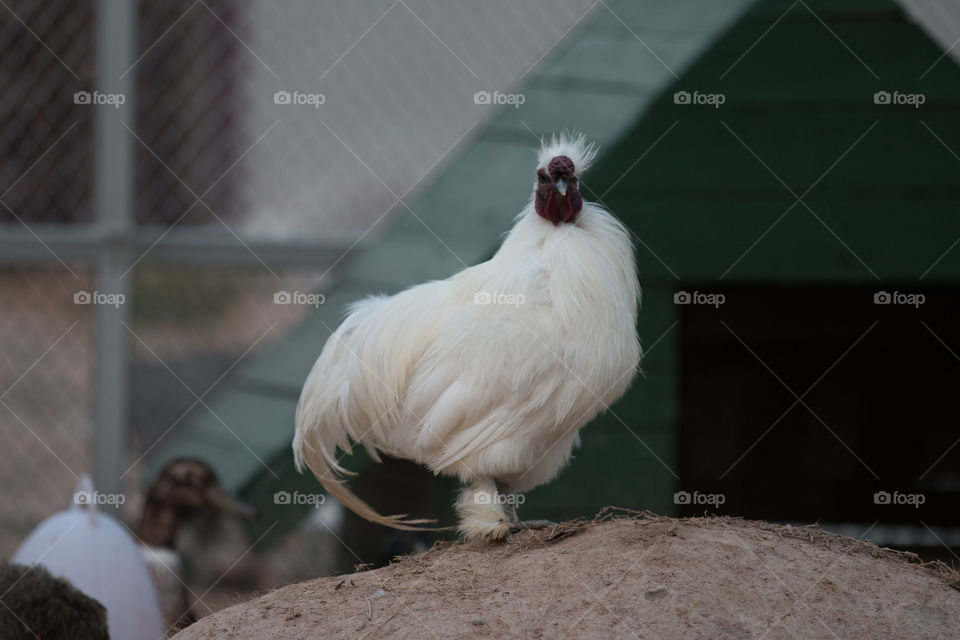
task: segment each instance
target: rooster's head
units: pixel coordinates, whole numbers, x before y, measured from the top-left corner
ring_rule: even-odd
[[[579,190],[579,176],[592,160],[596,153],[595,146],[587,143],[582,135],[578,136],[554,137],[549,143],[544,142],[539,154],[539,162],[534,199],[535,208],[538,215],[556,225],[575,222],[583,206],[583,200]]]

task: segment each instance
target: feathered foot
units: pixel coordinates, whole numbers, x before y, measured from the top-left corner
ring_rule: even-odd
[[[459,519],[458,531],[468,540],[502,541],[509,536],[512,512],[502,499],[496,483],[491,479],[477,480],[462,491],[455,506]]]
[[[516,511],[515,497],[506,486],[491,479],[485,479],[474,482],[462,491],[455,506],[460,520],[458,528],[460,532],[467,540],[502,541],[506,539],[512,534],[524,530],[556,526],[554,522],[547,520],[539,520],[519,521]]]

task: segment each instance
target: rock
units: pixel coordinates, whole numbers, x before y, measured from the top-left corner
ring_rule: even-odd
[[[953,637],[960,626],[960,575],[944,565],[920,565],[915,557],[809,527],[788,527],[730,518],[677,519],[648,516],[612,518],[592,523],[565,523],[549,530],[522,532],[504,544],[442,543],[424,554],[406,557],[382,569],[290,585],[204,618],[174,637],[179,640],[231,637],[239,640],[326,637],[420,638],[427,637],[603,637],[805,638],[848,637],[935,639]],[[345,580],[359,588],[335,588]],[[304,614],[287,620],[291,608]],[[330,594],[324,602],[317,599],[315,593]],[[373,597],[381,591],[394,597]]]

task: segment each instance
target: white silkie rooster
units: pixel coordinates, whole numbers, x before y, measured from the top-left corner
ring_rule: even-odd
[[[458,476],[466,485],[456,503],[460,532],[468,539],[499,540],[520,529],[545,525],[545,521],[518,522],[513,496],[554,479],[579,443],[579,429],[626,392],[638,368],[641,353],[636,328],[639,288],[632,245],[627,229],[599,205],[583,202],[577,182],[596,154],[582,136],[563,136],[544,143],[540,151],[532,200],[521,212],[498,252],[488,261],[466,269],[446,280],[424,283],[391,296],[371,296],[354,304],[341,326],[332,334],[306,380],[298,403],[293,447],[298,470],[308,465],[328,493],[365,519],[399,529],[415,529],[430,521],[380,515],[351,491],[340,474],[350,474],[339,463],[336,450],[350,451],[351,442],[362,444],[377,462],[379,452],[421,463],[437,474]]]

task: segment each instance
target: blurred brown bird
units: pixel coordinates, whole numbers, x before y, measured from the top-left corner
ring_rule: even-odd
[[[241,502],[227,493],[220,484],[214,471],[200,459],[182,458],[168,462],[148,490],[137,536],[141,543],[141,552],[155,584],[166,623],[175,628],[183,627],[194,621],[184,577],[182,559],[175,547],[178,530],[188,516],[205,512],[218,512],[245,517],[256,515],[252,507]]]

